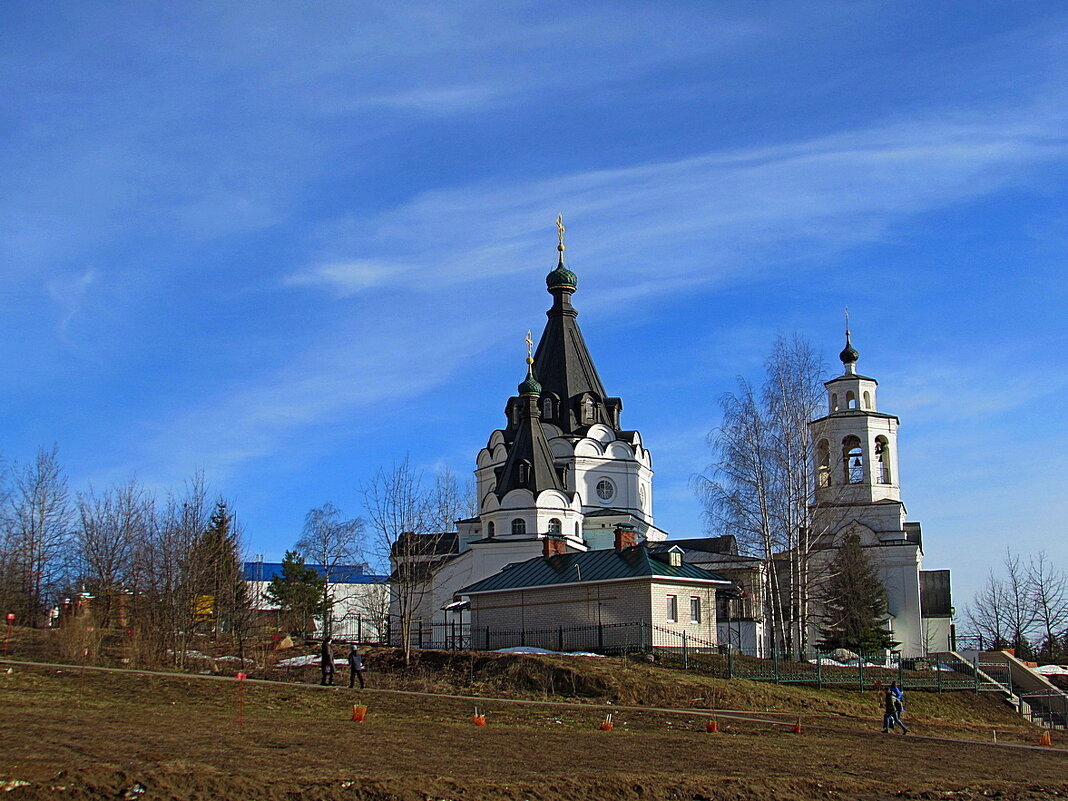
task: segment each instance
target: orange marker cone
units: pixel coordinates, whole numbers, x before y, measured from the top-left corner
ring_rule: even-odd
[[[1051,734],[1048,730],[1043,732],[1041,736],[1039,741],[1039,745],[1044,746],[1052,746],[1052,739]]]
[[[486,724],[485,713],[479,713],[478,709],[476,706],[472,719],[472,723],[477,726],[485,726]]]
[[[792,733],[797,734],[802,734],[802,729],[801,720],[799,716],[797,720],[792,729]]]
[[[706,731],[709,733],[718,733],[719,730],[718,725],[718,721],[713,718],[708,720],[706,726]]]
[[[599,729],[603,731],[612,731],[614,727],[612,721],[612,713],[610,713],[605,716],[605,718],[599,726]]]
[[[352,710],[352,714],[351,721],[361,722],[364,721],[368,707],[361,705],[353,705]]]

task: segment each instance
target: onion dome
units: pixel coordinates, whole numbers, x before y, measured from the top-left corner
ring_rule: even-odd
[[[546,276],[546,281],[547,289],[551,292],[556,289],[563,289],[573,291],[577,290],[577,277],[574,272],[568,269],[564,266],[562,250],[557,268]]]
[[[846,332],[846,346],[840,354],[839,357],[842,362],[847,365],[856,363],[859,358],[859,354],[855,348],[851,345],[849,329]]]
[[[533,358],[528,357],[527,361],[528,367],[528,371],[526,379],[518,385],[518,391],[520,395],[540,395],[542,391],[542,385],[534,378],[533,371]]]
[[[547,288],[549,292],[559,289],[574,292],[577,288],[577,276],[564,266],[564,254],[565,250],[564,237],[565,228],[563,224],[562,215],[558,215],[556,223],[558,231],[558,248],[559,256],[557,268],[546,276]]]

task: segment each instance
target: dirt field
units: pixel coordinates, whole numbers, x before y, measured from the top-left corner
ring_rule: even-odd
[[[237,682],[190,677],[166,677],[61,669],[0,666],[0,787],[9,799],[241,799],[409,799],[534,800],[594,799],[703,799],[1068,798],[1068,751],[1025,749],[934,741],[926,736],[991,740],[996,727],[999,743],[1036,743],[1038,730],[1021,724],[992,699],[966,694],[912,700],[909,711],[910,736],[880,734],[874,695],[825,704],[827,712],[806,711],[800,736],[785,726],[720,718],[721,734],[705,733],[705,715],[617,710],[611,733],[596,729],[604,712],[597,708],[479,702],[489,718],[484,728],[471,725],[472,701],[394,693],[250,682],[245,686],[244,726],[237,725]],[[370,709],[364,723],[350,722],[351,705],[358,700]],[[761,712],[750,716],[772,721],[783,717]],[[735,694],[747,683],[733,682]],[[959,722],[982,717],[973,726]]]

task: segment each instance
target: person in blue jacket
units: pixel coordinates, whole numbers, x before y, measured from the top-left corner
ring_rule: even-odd
[[[892,682],[890,688],[894,695],[897,703],[896,702],[898,718],[901,719],[905,710],[904,703],[904,691],[898,686],[896,682]]]
[[[888,733],[894,730],[895,725],[901,728],[903,734],[907,734],[909,730],[901,720],[898,715],[898,708],[900,703],[895,694],[893,688],[887,688],[884,694],[884,706],[883,733]]]

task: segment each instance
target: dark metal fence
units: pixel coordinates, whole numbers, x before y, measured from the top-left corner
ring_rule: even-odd
[[[411,631],[411,646],[424,649],[493,651],[525,648],[564,653],[588,652],[605,655],[654,654],[658,660],[712,675],[778,683],[870,690],[896,683],[902,688],[933,691],[992,691],[1020,697],[1020,712],[1036,720],[1053,717],[1062,725],[1067,712],[1056,707],[1058,699],[1039,698],[1040,694],[1022,695],[1013,684],[1007,662],[976,654],[971,660],[954,653],[933,654],[925,657],[906,657],[884,651],[871,654],[827,654],[808,648],[804,653],[775,651],[768,657],[758,658],[731,647],[645,621],[536,628],[498,629],[471,626],[457,619],[427,624],[414,620]],[[336,641],[375,645],[398,645],[401,637],[396,621],[387,621],[380,626],[360,617],[334,623],[334,637]]]
[[[984,679],[977,665],[953,654],[940,654],[919,658],[909,658],[886,652],[835,658],[831,655],[810,650],[803,655],[774,652],[770,658],[759,659],[728,651],[728,676],[783,684],[796,683],[818,686],[839,686],[862,690],[873,689],[896,682],[900,687],[938,691],[1000,689]]]
[[[1045,727],[1068,729],[1068,696],[1061,692],[1049,691],[1044,692],[1024,693],[1019,696],[1019,712],[1032,722]]]

